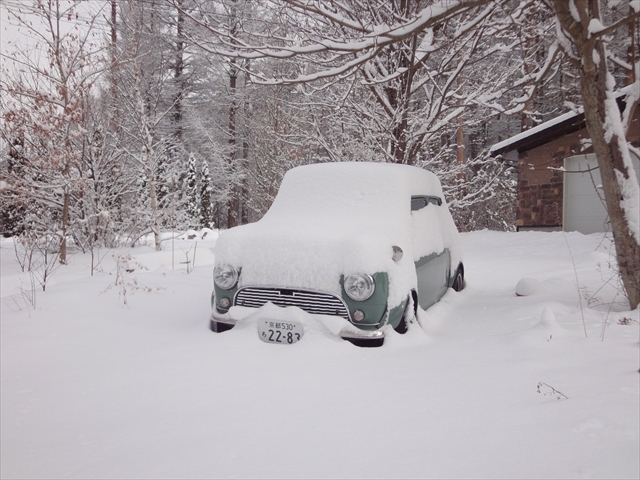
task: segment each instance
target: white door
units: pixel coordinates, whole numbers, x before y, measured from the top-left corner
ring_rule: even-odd
[[[563,231],[576,231],[587,234],[592,233],[610,231],[609,221],[604,202],[604,195],[601,185],[601,178],[595,154],[579,155],[565,158],[563,217]],[[632,163],[640,183],[640,163],[636,158]]]

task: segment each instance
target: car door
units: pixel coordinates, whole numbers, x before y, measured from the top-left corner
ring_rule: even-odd
[[[438,220],[438,213],[434,209],[443,208],[441,198],[434,196],[412,196],[411,201],[412,218],[414,233],[414,248],[416,252],[431,250],[431,253],[414,258],[417,280],[418,303],[422,309],[427,309],[439,300],[447,290],[449,282],[451,259],[450,252],[444,245]]]

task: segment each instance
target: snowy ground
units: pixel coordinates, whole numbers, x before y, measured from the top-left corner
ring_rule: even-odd
[[[290,346],[265,345],[250,328],[215,334],[208,330],[214,240],[176,240],[172,267],[171,241],[157,254],[149,246],[107,253],[94,276],[90,276],[90,258],[76,253],[69,266],[58,268],[45,291],[37,294],[34,308],[25,301],[29,283],[17,264],[10,239],[1,241],[1,478],[246,478],[251,477],[290,478],[639,478],[639,313],[626,311],[609,279],[607,241],[596,235],[549,233],[499,233],[484,231],[462,235],[468,286],[462,293],[449,292],[440,303],[423,313],[406,336],[392,334],[381,349],[360,349],[317,332]],[[114,255],[134,255],[124,276],[127,306],[116,278]],[[184,251],[196,252],[195,269],[187,274]],[[533,293],[519,298],[514,294],[519,280],[520,288]],[[582,295],[575,286],[576,272]]]

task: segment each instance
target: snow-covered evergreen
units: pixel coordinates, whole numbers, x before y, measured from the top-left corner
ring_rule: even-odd
[[[211,196],[213,190],[207,161],[203,161],[202,165],[200,181],[200,195],[199,222],[201,228],[214,228],[213,215],[213,208]]]
[[[187,203],[186,206],[188,219],[190,228],[199,228],[200,216],[200,204],[199,200],[197,179],[196,160],[193,154],[189,156],[188,161],[186,183],[185,187],[186,189],[186,199]]]

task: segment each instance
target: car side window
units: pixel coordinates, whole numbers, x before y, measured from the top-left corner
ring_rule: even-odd
[[[411,211],[415,211],[420,210],[430,204],[438,206],[442,206],[442,198],[435,196],[411,196]]]

